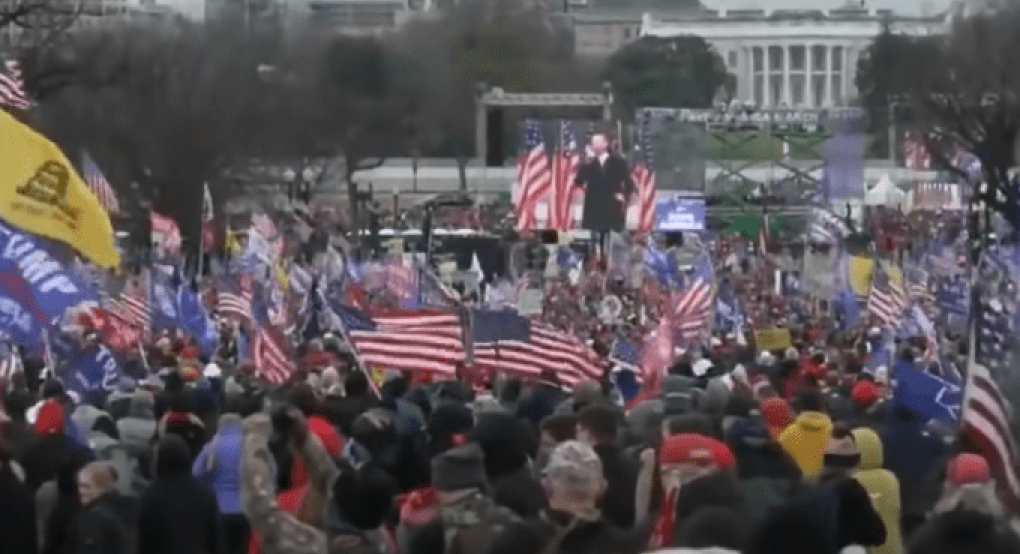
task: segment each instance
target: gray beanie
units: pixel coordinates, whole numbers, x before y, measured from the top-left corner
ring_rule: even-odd
[[[692,378],[676,375],[668,375],[663,378],[662,387],[662,398],[665,417],[677,415],[693,410],[696,404],[696,397],[701,391],[696,386],[696,381]]]
[[[451,449],[437,456],[432,459],[432,486],[440,491],[452,491],[476,488],[481,489],[487,485],[483,452],[477,444],[472,443],[467,445]]]

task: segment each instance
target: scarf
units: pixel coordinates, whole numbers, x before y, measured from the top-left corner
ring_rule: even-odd
[[[678,498],[678,488],[674,487],[668,493],[661,509],[658,521],[655,526],[650,540],[649,547],[657,549],[668,546],[671,542],[675,533],[676,513],[676,505]]]

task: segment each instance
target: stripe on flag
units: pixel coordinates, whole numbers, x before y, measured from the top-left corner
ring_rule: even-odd
[[[0,72],[0,105],[23,110],[31,108],[32,102],[27,93],[19,62],[16,60],[7,60],[4,65],[4,70]]]
[[[376,330],[350,329],[350,338],[366,366],[441,374],[448,377],[456,376],[457,365],[463,361],[465,349],[460,318],[457,314],[422,310],[397,310],[373,314],[373,320],[377,326]]]
[[[695,269],[692,283],[684,291],[676,296],[673,307],[673,319],[685,341],[697,340],[705,331],[712,315],[713,301],[713,286],[714,280],[710,257],[706,254],[702,254],[695,263]]]
[[[535,211],[539,203],[547,197],[553,188],[553,176],[542,137],[542,131],[539,122],[531,120],[526,123],[525,138],[525,151],[519,159],[517,166],[517,180],[520,191],[517,207],[517,227],[519,231],[527,231],[534,230],[537,226]]]
[[[601,379],[603,371],[597,354],[573,336],[559,331],[545,324],[532,321],[530,327],[530,338],[529,342],[517,341],[503,341],[487,344],[476,344],[474,350],[475,361],[482,367],[490,370],[495,374],[504,371],[523,376],[539,377],[544,371],[554,372],[564,386],[571,388],[583,381]]]
[[[261,327],[257,332],[255,341],[253,341],[252,360],[257,369],[257,375],[268,382],[275,384],[281,384],[287,381],[295,370],[295,365],[286,352],[285,347],[286,339],[280,334]]]
[[[906,294],[901,284],[895,282],[884,270],[876,267],[873,277],[866,306],[867,311],[878,319],[882,326],[893,326],[897,324],[908,304]]]
[[[631,177],[637,190],[637,221],[636,230],[638,234],[649,234],[655,229],[655,205],[656,191],[655,174],[644,162],[635,163],[632,170]]]
[[[232,291],[224,287],[217,291],[217,312],[220,317],[236,319],[244,323],[250,323],[252,319],[252,303],[253,297],[252,280],[250,275],[245,274],[238,277],[237,292]]]
[[[101,205],[108,213],[119,213],[119,202],[111,185],[107,180],[102,172],[91,156],[87,152],[83,152],[82,171],[84,179],[88,187],[95,194]]]

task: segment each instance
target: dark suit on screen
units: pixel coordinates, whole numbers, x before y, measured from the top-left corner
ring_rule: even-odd
[[[617,231],[622,233],[626,224],[626,206],[616,198],[616,194],[622,194],[628,199],[633,193],[635,188],[631,178],[627,162],[623,158],[610,154],[603,162],[596,158],[589,161],[579,168],[574,183],[586,187],[581,228],[595,232]]]

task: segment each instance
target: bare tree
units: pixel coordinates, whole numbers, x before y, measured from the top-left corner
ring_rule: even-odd
[[[597,90],[596,74],[574,59],[568,50],[562,47],[564,37],[560,29],[539,4],[525,0],[488,0],[460,4],[442,10],[439,19],[418,21],[409,26],[399,38],[396,48],[415,63],[423,92],[427,98],[414,121],[415,146],[430,154],[456,158],[458,165],[462,189],[467,189],[465,165],[479,153],[474,152],[474,106],[477,82],[515,92],[551,92]]]
[[[276,82],[268,82],[260,68],[274,67],[276,53],[258,49],[259,42],[228,29],[179,23],[162,26],[126,26],[78,36],[41,54],[36,63],[42,70],[67,76],[61,86],[49,92],[39,109],[42,125],[64,143],[87,148],[96,155],[123,196],[133,189],[141,196],[132,200],[152,202],[155,208],[174,217],[188,236],[198,231],[202,183],[214,185],[224,169],[255,156],[282,155],[301,150],[314,142],[314,137],[294,126],[286,93]],[[137,189],[124,186],[130,183],[139,183]]]
[[[32,48],[48,44],[71,27],[85,11],[85,0],[1,0],[0,5],[0,28],[5,34],[5,39],[13,39],[15,44],[4,44],[8,48]]]
[[[943,46],[941,59],[920,72],[910,95],[910,100],[924,129],[932,157],[941,168],[963,174],[951,161],[957,147],[973,153],[982,163],[984,180],[987,186],[979,189],[974,197],[1002,215],[1016,230],[1020,230],[1020,216],[1017,191],[1008,172],[1015,164],[1017,135],[1020,130],[1020,74],[1015,70],[1020,59],[1020,40],[1015,31],[1020,22],[1020,6],[1011,4],[1003,9],[957,17]]]
[[[378,40],[367,38],[337,38],[324,40],[317,46],[311,41],[305,41],[301,64],[302,80],[314,84],[304,105],[315,106],[320,134],[330,137],[343,158],[351,219],[358,222],[360,195],[354,176],[358,171],[380,166],[390,155],[408,153],[407,133],[413,114],[418,110],[420,93],[414,79],[406,79],[402,64]]]

